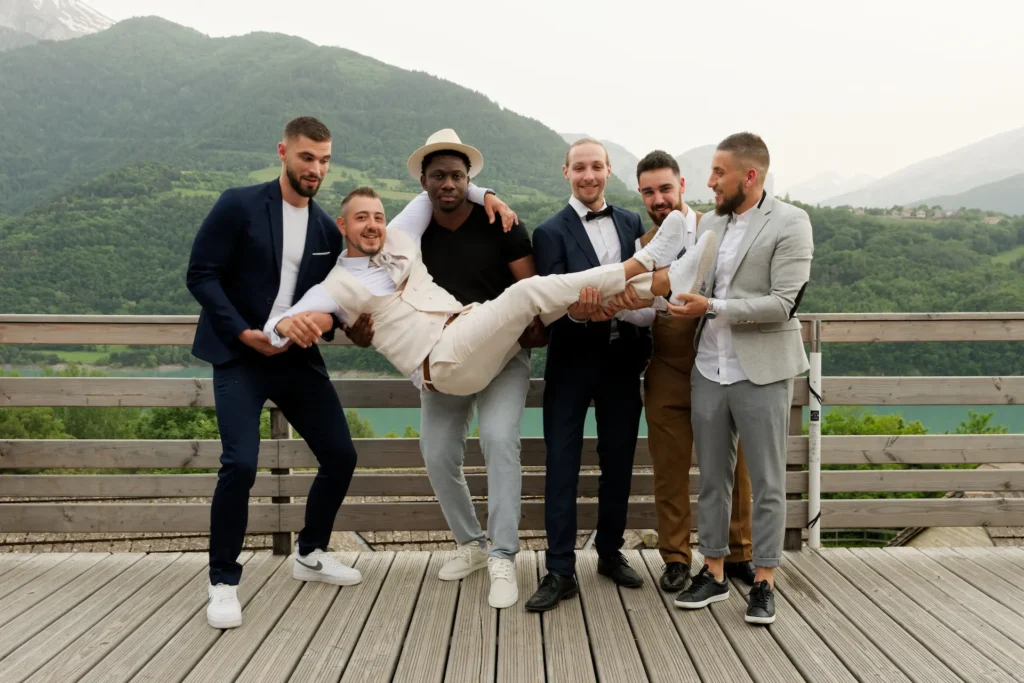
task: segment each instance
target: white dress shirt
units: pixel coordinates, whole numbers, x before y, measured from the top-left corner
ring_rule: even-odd
[[[346,248],[338,258],[338,265],[351,273],[368,291],[377,296],[387,295],[395,292],[400,284],[406,280],[412,264],[408,259],[381,252],[373,257],[348,257]],[[347,314],[320,283],[308,289],[300,301],[280,312],[272,315],[265,325],[264,332],[270,339],[272,344],[279,348],[287,343],[288,339],[279,335],[275,328],[280,320],[306,311],[330,313],[344,324],[350,324]],[[433,218],[433,206],[426,192],[420,192],[387,226],[387,230],[399,230],[412,237],[418,245]],[[488,190],[471,184],[467,195],[470,201],[482,205]],[[417,388],[422,388],[422,368],[418,367],[409,378]],[[499,223],[495,229],[502,229]]]
[[[278,293],[272,307],[270,318],[287,310],[292,305],[300,265],[305,246],[309,212],[308,204],[304,207],[294,207],[286,201],[282,201],[283,235],[282,258]]]
[[[720,316],[706,320],[700,339],[696,361],[697,368],[705,378],[726,385],[744,381],[748,379],[741,367],[734,346],[731,326]],[[732,214],[718,251],[718,260],[715,268],[713,295],[715,308],[720,313],[724,312],[730,284],[738,265],[739,248],[754,212],[750,209],[740,215]]]
[[[622,263],[620,240],[618,232],[612,217],[607,216],[587,221],[585,217],[590,210],[587,206],[574,196],[570,196],[569,204],[578,214],[597,256],[600,265],[608,265]],[[646,327],[652,324],[656,312],[651,309],[643,309],[635,311],[619,311],[611,321],[610,341],[618,338],[617,319],[640,327]],[[605,209],[607,205],[602,203],[601,211]]]

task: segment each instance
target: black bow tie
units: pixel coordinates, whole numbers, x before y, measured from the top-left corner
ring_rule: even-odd
[[[612,213],[612,205],[606,205],[605,208],[599,211],[588,211],[585,216],[585,220],[588,222],[595,219],[610,216]]]

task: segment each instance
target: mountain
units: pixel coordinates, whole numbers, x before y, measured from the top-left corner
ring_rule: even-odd
[[[487,162],[479,180],[509,196],[566,195],[566,183],[561,173],[566,144],[556,133],[537,121],[503,109],[481,94],[423,73],[403,70],[342,48],[318,46],[299,38],[259,32],[240,37],[213,38],[161,19],[149,17],[126,20],[104,31],[73,40],[41,43],[0,55],[0,214],[17,212],[101,174],[129,164],[157,160],[179,170],[248,172],[275,165],[274,146],[287,119],[299,114],[318,116],[331,128],[334,138],[332,171],[368,180],[391,179],[398,188],[419,189],[404,167],[408,157],[431,133],[446,127],[454,127],[466,143],[479,145]]]
[[[886,208],[896,205],[913,205],[921,197],[955,194],[1024,172],[1024,127],[990,137],[952,152],[918,162],[869,184],[863,188],[826,199],[822,203],[832,206],[848,205]]]
[[[789,187],[786,193],[793,199],[809,204],[816,204],[824,199],[860,189],[876,179],[871,176],[863,174],[846,176],[834,171],[827,171]]]
[[[0,26],[0,52],[7,50],[14,49],[38,42],[38,39],[27,33],[2,26]]]
[[[78,0],[0,0],[0,28],[8,29],[13,35],[7,32],[0,33],[0,50],[22,46],[16,43],[32,38],[36,40],[62,40],[81,36],[104,30],[115,24],[112,20]]]
[[[909,206],[917,206],[924,204],[930,207],[938,205],[945,209],[954,210],[962,207],[1003,213],[1011,215],[1024,215],[1024,172],[992,183],[985,184],[957,194],[938,196],[910,203]]]
[[[606,140],[600,140],[608,152],[613,177],[622,182],[623,186],[619,187],[613,180],[608,188],[608,192],[631,192],[636,190],[636,180],[635,171],[639,158],[624,147],[612,141]],[[565,142],[570,144],[582,138],[594,138],[590,135],[582,133],[559,133]]]
[[[685,199],[689,202],[709,202],[713,200],[713,193],[707,186],[713,159],[717,144],[712,144],[693,148],[675,157],[680,167],[681,175],[686,181]],[[765,188],[769,194],[774,193],[774,175],[770,170],[765,181]]]

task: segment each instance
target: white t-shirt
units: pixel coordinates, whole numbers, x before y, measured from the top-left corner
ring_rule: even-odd
[[[309,213],[309,205],[299,208],[293,206],[286,201],[282,201],[283,225],[283,241],[281,271],[279,290],[270,314],[270,318],[280,315],[289,309],[292,305],[300,266],[305,245]]]

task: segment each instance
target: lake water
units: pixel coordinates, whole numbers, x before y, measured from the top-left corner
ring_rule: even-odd
[[[954,432],[959,422],[968,418],[968,410],[984,413],[994,413],[990,423],[1006,426],[1011,433],[1024,433],[1024,406],[1011,405],[988,406],[957,405],[953,406],[866,406],[878,414],[900,414],[908,421],[919,420],[930,433]],[[364,408],[357,410],[361,416],[370,420],[376,434],[381,435],[391,431],[402,433],[408,425],[418,430],[420,426],[419,409],[413,408],[389,409]],[[111,376],[164,377],[211,377],[210,368],[187,367],[183,368],[132,369],[127,371],[104,369],[104,373]],[[520,432],[525,436],[534,437],[543,435],[542,412],[540,408],[526,408]],[[593,409],[590,409],[585,426],[585,436],[596,436],[596,425]],[[37,376],[42,374],[41,368],[33,367],[18,367],[17,371],[23,376]],[[646,421],[640,420],[640,436],[646,436]],[[808,417],[806,407],[804,413],[805,425]]]

